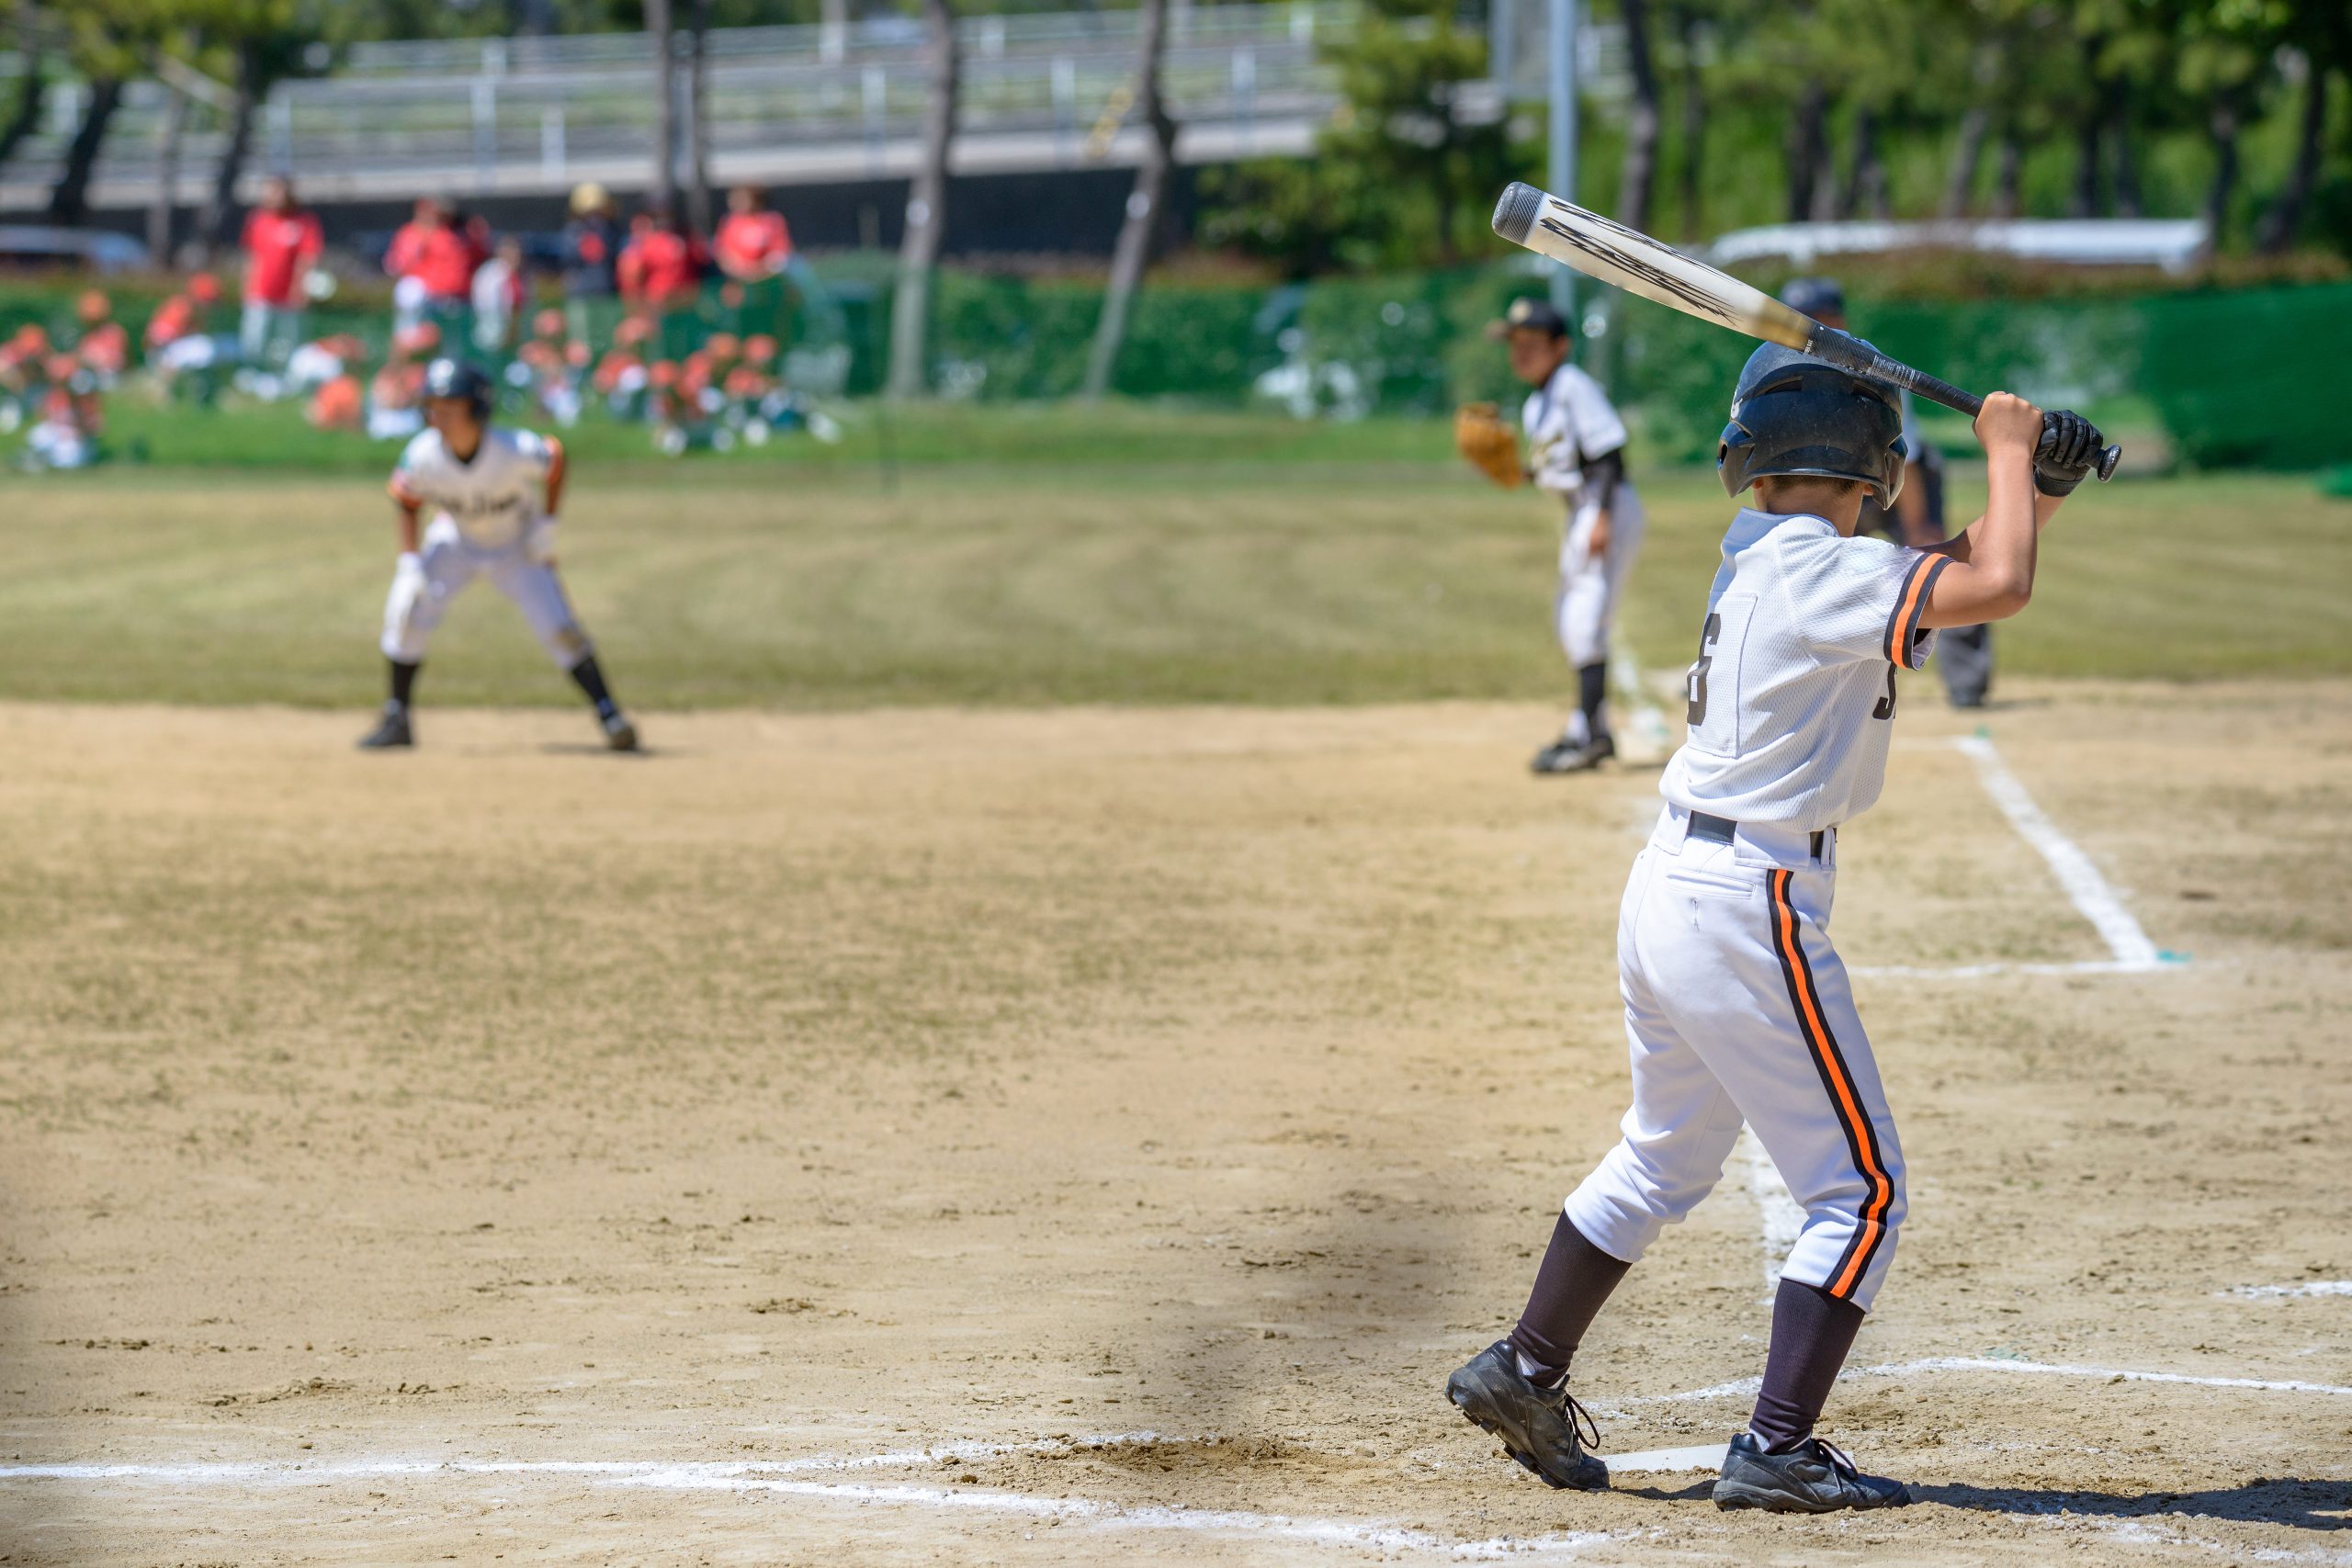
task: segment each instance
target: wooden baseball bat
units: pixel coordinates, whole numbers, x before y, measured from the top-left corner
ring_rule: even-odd
[[[1848,333],[1824,325],[1755,288],[1667,246],[1658,241],[1523,183],[1514,182],[1501,195],[1491,223],[1498,235],[1602,281],[1754,338],[1781,344],[1974,417],[1984,406],[1982,398],[1883,354]],[[2121,456],[2120,446],[2109,446],[2094,465],[2101,481],[2110,479]]]

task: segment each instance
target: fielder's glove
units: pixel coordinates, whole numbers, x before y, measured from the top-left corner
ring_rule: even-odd
[[[2084,417],[2068,410],[2046,412],[2043,433],[2035,453],[2034,474],[2037,491],[2045,495],[2061,498],[2071,493],[2098,461],[2106,443],[2102,434]]]
[[[525,547],[530,559],[540,565],[552,565],[556,558],[556,548],[559,528],[559,519],[552,515],[540,517],[531,525],[525,536]]]
[[[1498,486],[1515,489],[1526,477],[1520,458],[1518,432],[1500,419],[1496,403],[1480,402],[1463,405],[1455,412],[1454,440],[1460,454]]]

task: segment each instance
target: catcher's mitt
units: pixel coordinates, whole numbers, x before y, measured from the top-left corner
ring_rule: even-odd
[[[1498,406],[1490,401],[1461,405],[1454,417],[1454,440],[1460,454],[1498,485],[1508,489],[1519,486],[1525,477],[1520,457],[1518,432],[1499,417]]]

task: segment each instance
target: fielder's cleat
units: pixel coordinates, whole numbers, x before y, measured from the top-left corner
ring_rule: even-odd
[[[1592,770],[1604,761],[1615,757],[1613,738],[1604,735],[1579,744],[1564,738],[1543,750],[1532,760],[1531,770],[1538,775],[1560,774]]]
[[[370,750],[413,747],[414,740],[408,710],[401,705],[388,703],[379,725],[357,742],[358,748]]]
[[[1519,1372],[1516,1354],[1507,1339],[1486,1349],[1451,1375],[1446,1385],[1447,1396],[1469,1421],[1498,1439],[1517,1462],[1556,1489],[1604,1490],[1610,1485],[1607,1465],[1586,1449],[1598,1443],[1597,1425],[1563,1386],[1545,1390]]]
[[[1896,1480],[1861,1474],[1847,1454],[1817,1438],[1807,1438],[1784,1454],[1766,1450],[1750,1433],[1741,1433],[1732,1438],[1712,1495],[1718,1509],[1759,1509],[1777,1512],[1824,1513],[1841,1510],[1904,1506],[1913,1502],[1907,1488]]]
[[[601,721],[608,750],[622,752],[634,752],[639,749],[639,738],[633,725],[623,713],[616,711],[612,716]]]

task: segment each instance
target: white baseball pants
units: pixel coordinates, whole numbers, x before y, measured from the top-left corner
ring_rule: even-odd
[[[521,611],[538,641],[560,670],[571,671],[593,652],[592,643],[578,624],[554,567],[532,559],[521,543],[492,552],[469,545],[446,515],[430,524],[421,541],[422,578],[396,577],[386,604],[381,649],[388,658],[406,664],[421,661],[452,600],[476,577],[485,578]]]
[[[1846,973],[1826,933],[1835,882],[1835,833],[1825,835],[1818,859],[1804,831],[1742,826],[1730,846],[1689,835],[1689,814],[1670,805],[1635,863],[1621,908],[1619,959],[1634,1091],[1619,1143],[1566,1201],[1566,1215],[1592,1244],[1621,1260],[1637,1260],[1665,1225],[1680,1221],[1716,1184],[1744,1121],[1756,1134],[1807,1217],[1783,1274],[1868,1309],[1891,1260],[1905,1208],[1903,1157],[1872,1054],[1853,1004]]]
[[[1611,510],[1611,539],[1607,549],[1595,558],[1589,547],[1590,534],[1600,508],[1598,498],[1587,491],[1575,503],[1563,536],[1559,558],[1560,581],[1555,605],[1555,632],[1572,669],[1606,661],[1617,599],[1642,546],[1645,519],[1640,499],[1631,483],[1619,483]]]

